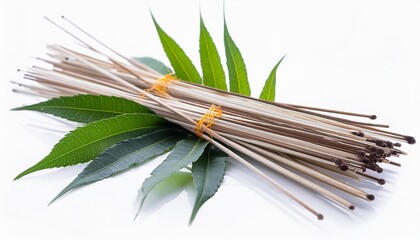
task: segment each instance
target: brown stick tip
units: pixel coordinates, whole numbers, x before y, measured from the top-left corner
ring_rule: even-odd
[[[383,185],[387,182],[383,179],[378,179],[378,183],[381,185]]]
[[[415,144],[416,142],[415,138],[411,136],[406,136],[405,138],[408,144]]]
[[[347,164],[344,163],[339,166],[340,170],[345,171],[347,171],[349,168]]]
[[[376,115],[372,115],[371,114],[370,119],[373,120],[377,119],[377,116]]]
[[[349,208],[350,210],[354,210],[355,208],[355,206],[354,205],[350,205]]]
[[[357,131],[352,132],[353,135],[361,137],[364,137],[365,134],[363,132]]]
[[[324,219],[324,216],[321,214],[317,214],[317,219],[321,221],[322,220]]]
[[[341,159],[335,159],[334,162],[338,167],[340,165],[344,163],[343,162]]]
[[[375,196],[371,194],[368,194],[367,197],[368,200],[373,201],[375,198]]]
[[[361,150],[357,152],[358,156],[361,158],[365,157],[366,156],[366,152],[362,150]]]

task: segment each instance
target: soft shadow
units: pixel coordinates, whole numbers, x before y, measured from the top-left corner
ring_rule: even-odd
[[[177,172],[159,184],[150,192],[145,201],[138,218],[142,219],[142,218],[146,219],[155,212],[171,201],[178,197],[184,190],[191,188],[192,182],[192,177],[190,173],[184,172]],[[136,208],[138,208],[140,203],[139,197],[136,201]]]
[[[282,213],[288,216],[293,221],[305,228],[315,228],[319,231],[328,232],[320,223],[322,223],[315,216],[308,212],[298,204],[293,202],[290,198],[269,183],[252,172],[241,164],[229,158],[226,174],[238,182],[242,185],[247,187],[276,207]],[[281,184],[285,186],[286,189],[289,189],[293,192],[302,192],[302,190],[295,191],[296,189],[301,187],[284,177],[277,174],[257,163],[253,162],[253,165],[267,173],[274,179]],[[305,201],[309,203],[311,201]]]

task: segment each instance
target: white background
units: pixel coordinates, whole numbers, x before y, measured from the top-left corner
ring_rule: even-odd
[[[11,92],[12,86],[9,81],[22,80],[16,69],[33,65],[33,56],[43,56],[46,43],[72,43],[71,39],[41,18],[46,15],[59,22],[59,16],[64,15],[83,26],[91,33],[127,56],[152,56],[167,62],[148,12],[150,8],[163,28],[180,44],[198,66],[199,62],[198,49],[199,13],[200,7],[207,26],[220,50],[223,54],[223,1],[83,1],[1,1],[0,8],[0,114],[1,118],[0,199],[0,239],[195,239],[369,239],[418,239],[419,194],[418,177],[420,152],[416,145],[403,147],[410,154],[399,159],[404,167],[387,169],[386,175],[389,184],[381,187],[366,183],[362,188],[375,194],[377,199],[370,204],[351,198],[356,205],[356,211],[350,212],[328,203],[282,178],[277,179],[291,188],[300,197],[306,199],[326,217],[320,222],[281,194],[237,164],[230,162],[225,180],[216,196],[204,205],[191,228],[187,224],[194,197],[189,184],[186,191],[174,191],[166,197],[147,202],[139,221],[132,222],[137,205],[136,198],[138,189],[158,161],[72,192],[48,208],[47,203],[80,172],[83,166],[40,172],[18,181],[11,181],[18,173],[42,159],[68,128],[58,122],[35,113],[9,112],[11,108],[38,101]],[[240,48],[246,61],[254,97],[258,95],[269,72],[280,57],[287,54],[278,72],[277,101],[378,114],[378,122],[391,124],[392,130],[420,137],[417,118],[418,114],[420,67],[420,1],[236,1],[226,0],[226,15],[231,34]]]

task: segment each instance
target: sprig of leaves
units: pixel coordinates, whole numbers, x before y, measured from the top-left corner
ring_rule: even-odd
[[[197,193],[190,219],[191,224],[202,205],[216,193],[223,180],[225,172],[227,155],[196,136],[188,133],[179,126],[168,122],[140,104],[126,99],[106,96],[78,95],[74,96],[54,98],[44,102],[13,109],[14,110],[31,110],[49,114],[72,121],[86,124],[67,134],[55,145],[50,154],[33,166],[24,171],[15,178],[18,179],[28,174],[45,169],[69,166],[86,162],[90,162],[77,177],[54,198],[51,203],[73,189],[99,181],[141,164],[172,149],[167,158],[152,172],[150,177],[145,180],[140,189],[141,201],[139,211],[148,195],[159,183],[163,182],[175,174],[181,169],[191,164],[192,177],[194,186]],[[200,36],[199,40],[200,58],[203,76],[199,72],[185,52],[160,26],[152,14],[153,21],[163,48],[171,64],[176,75],[179,79],[227,91],[226,77],[217,48],[200,14]],[[229,91],[247,96],[251,94],[246,67],[241,52],[231,37],[224,17],[224,43],[227,67],[229,74]],[[271,72],[260,95],[261,99],[271,101],[275,100],[276,71],[284,56],[275,66]],[[149,57],[141,57],[136,60],[163,75],[173,73],[171,69],[160,61]]]
[[[221,161],[220,153],[209,150],[199,159],[202,159],[193,165],[192,172],[194,185],[197,192],[197,197],[190,220],[191,224],[201,206],[216,193],[223,179],[225,171],[225,165],[221,163],[213,163],[206,168],[198,162],[206,162],[209,164],[210,159],[217,161]],[[227,90],[225,75],[216,47],[206,27],[201,14],[200,16],[200,37],[199,41],[200,51],[200,58],[203,75],[203,84],[207,86],[223,90]],[[241,53],[239,49],[233,40],[228,30],[225,18],[224,19],[224,37],[225,51],[229,75],[230,91],[244,95],[250,96],[251,92],[248,80],[246,66]],[[196,74],[195,67],[185,68],[175,67],[185,65],[190,66],[192,63],[185,53],[173,39],[168,34],[162,34],[163,30],[157,23],[156,19],[153,18],[158,33],[166,54],[175,70],[177,76],[187,76]],[[278,67],[284,57],[277,64],[270,74],[260,95],[260,99],[265,100],[274,101],[275,97],[276,73]],[[177,51],[173,51],[168,47],[164,47],[168,42],[177,47]],[[203,182],[200,178],[203,174],[206,180]],[[190,73],[188,69],[192,69]],[[181,77],[180,79],[185,80]]]

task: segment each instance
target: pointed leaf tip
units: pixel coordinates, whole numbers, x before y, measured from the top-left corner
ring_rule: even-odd
[[[169,129],[160,129],[148,134],[147,134],[118,143],[107,149],[86,166],[82,172],[67,186],[52,200],[50,204],[71,190],[85,185],[99,181],[131,168],[135,165],[137,165],[164,153],[171,149],[178,141],[186,136],[177,131]]]
[[[192,171],[193,179],[194,186],[197,192],[197,193],[193,209],[190,217],[189,224],[191,225],[195,218],[199,210],[203,204],[213,196],[214,196],[221,184],[223,180],[225,174],[226,166],[226,161],[227,155],[220,151],[210,146],[208,146],[205,151],[197,161],[193,163]]]
[[[218,89],[223,90],[227,90],[225,73],[222,66],[220,57],[214,42],[211,36],[206,27],[201,14],[200,15],[200,33],[199,44],[200,48],[199,50],[200,54],[200,58],[203,74],[203,79],[204,85]]]
[[[151,13],[153,21],[157,31],[163,48],[174,70],[177,77],[182,80],[198,84],[202,84],[202,79],[199,73],[189,57],[186,54],[183,50],[158,24],[152,13]]]
[[[276,90],[276,75],[277,69],[280,64],[285,57],[284,55],[274,67],[271,72],[267,80],[266,81],[262,91],[260,95],[260,99],[269,101],[273,101],[275,100]]]
[[[143,113],[131,113],[117,116],[112,118],[104,119],[90,123],[82,127],[77,128],[66,135],[55,145],[49,155],[33,166],[24,171],[15,178],[18,179],[28,174],[45,169],[69,166],[87,162],[93,159],[110,146],[124,140],[154,131],[168,124],[164,119],[153,114]]]
[[[144,181],[139,191],[139,195],[141,196],[140,203],[137,213],[138,215],[148,195],[155,187],[157,185],[169,177],[174,173],[193,162],[197,161],[204,151],[208,143],[207,141],[204,141],[194,135],[177,142],[172,151],[164,161],[160,165],[155,168],[151,174],[151,176]]]
[[[224,14],[224,41],[227,64],[229,76],[230,92],[241,94],[247,96],[251,96],[251,91],[248,79],[247,71],[245,63],[241,53],[239,49],[233,40],[228,30],[226,20]]]

